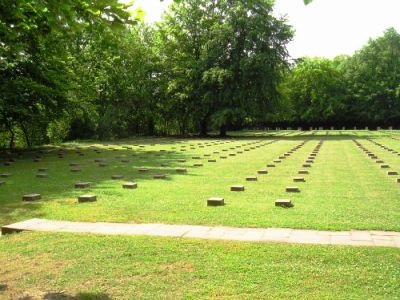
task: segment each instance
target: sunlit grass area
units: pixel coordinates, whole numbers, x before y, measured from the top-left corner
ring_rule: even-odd
[[[167,238],[98,236],[75,234],[24,233],[15,235],[0,238],[0,298],[5,299],[202,299],[382,299],[396,299],[400,293],[400,273],[399,269],[400,253],[396,248],[362,248],[356,247],[268,244],[257,244],[241,242],[205,241]]]
[[[64,158],[58,158],[59,149],[52,147],[46,148],[39,162],[33,162],[36,153],[26,153],[9,166],[2,166],[0,173],[11,173],[0,187],[0,224],[7,224],[35,217],[64,220],[101,222],[161,223],[219,225],[245,227],[282,227],[341,230],[358,229],[400,230],[400,184],[396,183],[397,176],[390,176],[356,146],[351,139],[356,139],[395,170],[400,171],[400,157],[375,145],[372,141],[377,141],[400,152],[400,142],[395,138],[400,134],[395,131],[324,131],[305,132],[297,131],[245,132],[231,133],[238,137],[223,139],[190,139],[140,138],[103,143],[77,142],[59,146],[65,149]],[[307,175],[297,175],[300,169],[320,141],[324,141]],[[207,207],[206,202],[209,197],[224,197],[226,205],[222,207]],[[305,145],[273,167],[266,166],[303,142]],[[21,201],[22,195],[29,193],[40,193],[43,200],[30,203]],[[98,202],[81,204],[77,202],[77,195],[95,194]],[[295,206],[290,209],[279,208],[274,206],[275,199],[290,199]],[[76,190],[73,184],[79,180],[92,183],[88,190]],[[122,183],[133,180],[139,187],[133,190],[122,189]],[[48,178],[36,178],[38,168],[47,168]],[[245,185],[245,192],[230,192],[231,185]],[[289,186],[298,186],[301,193],[288,193],[284,190]],[[71,172],[70,162],[78,164],[81,172]],[[245,181],[247,176],[258,176],[258,182]],[[306,182],[292,182],[295,176],[303,176]],[[269,175],[256,174],[259,169],[268,169]],[[153,179],[155,174],[165,174],[167,179]],[[111,175],[124,175],[122,180],[112,180]],[[100,159],[108,165],[101,168],[95,159]],[[177,173],[175,168],[186,168],[186,173]],[[138,169],[144,167],[150,170],[141,174]],[[203,166],[193,167],[200,162]],[[213,158],[217,162],[207,162]]]

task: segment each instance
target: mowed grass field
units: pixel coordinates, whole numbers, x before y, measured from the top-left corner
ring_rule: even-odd
[[[400,171],[400,156],[378,146],[373,141],[400,152],[400,131],[318,131],[310,132],[282,131],[278,132],[250,132],[230,133],[237,137],[226,139],[158,139],[140,138],[101,144],[90,141],[61,145],[66,149],[64,158],[58,158],[56,147],[46,147],[41,162],[33,162],[34,153],[26,153],[10,166],[2,166],[0,174],[12,173],[0,187],[0,225],[36,217],[61,220],[108,222],[199,224],[247,227],[283,227],[344,230],[357,229],[400,230],[400,185],[396,181],[400,176],[389,176],[351,140],[356,140],[391,166],[391,170]],[[177,238],[113,236],[24,232],[0,237],[0,299],[295,299],[400,299],[400,252],[398,248],[302,245],[216,241]],[[323,144],[307,176],[296,174],[320,140]],[[273,168],[265,166],[304,141],[305,145]],[[295,207],[288,209],[274,207],[274,200],[287,197],[293,201]],[[225,197],[226,205],[222,207],[206,207],[208,197]],[[77,195],[95,193],[99,200],[93,203],[77,203]],[[41,193],[43,200],[30,203],[21,201],[22,194]],[[93,184],[89,190],[74,190],[75,181],[88,181]],[[132,180],[138,183],[138,190],[124,190],[121,183]],[[38,168],[48,168],[48,178],[36,178]],[[295,194],[285,193],[286,186],[298,186],[302,192]],[[245,185],[245,192],[230,192],[230,185]],[[82,171],[75,173],[70,171],[69,163],[78,163]],[[294,176],[305,176],[306,183],[293,183]],[[94,159],[104,159],[109,165],[100,168]],[[187,174],[176,174],[176,167],[187,167]],[[258,182],[245,182],[246,176],[258,176]],[[159,180],[153,179],[154,174],[167,174],[167,179]],[[256,175],[259,169],[268,169],[269,175]],[[111,175],[125,175],[124,180],[112,180]],[[149,167],[149,173],[138,173],[140,167]],[[76,154],[76,146],[82,152],[84,156]],[[192,167],[196,163],[202,163],[203,167]],[[102,152],[96,154],[93,145]]]
[[[0,187],[0,226],[35,217],[59,220],[106,222],[192,224],[217,225],[244,227],[282,227],[333,230],[368,229],[400,231],[400,184],[395,182],[400,176],[388,176],[387,171],[361,151],[351,139],[355,139],[389,165],[391,170],[400,171],[400,156],[377,146],[372,141],[378,142],[400,152],[399,132],[345,131],[322,131],[308,132],[286,131],[282,132],[247,132],[245,137],[222,139],[133,139],[104,144],[89,142],[71,143],[60,146],[66,150],[64,158],[57,158],[58,150],[51,147],[46,148],[40,162],[33,162],[34,153],[25,154],[10,166],[1,166],[0,173],[11,173]],[[322,140],[323,144],[307,176],[297,174],[313,149]],[[294,147],[304,142],[304,146],[272,168],[265,167]],[[39,193],[44,197],[41,201],[29,203],[21,201],[22,194]],[[206,207],[208,197],[224,197],[225,207]],[[77,196],[84,194],[97,194],[97,202],[83,204],[77,202]],[[291,199],[295,206],[290,209],[277,208],[274,204],[275,199]],[[84,190],[76,190],[73,184],[78,181],[91,182],[91,188]],[[123,189],[122,184],[127,181],[137,182],[139,188],[132,190]],[[36,178],[38,168],[48,168],[48,178]],[[245,185],[245,192],[230,192],[231,185]],[[288,193],[284,190],[289,186],[300,187],[300,193]],[[71,172],[70,162],[79,164],[82,172]],[[103,159],[109,165],[100,168],[94,159]],[[303,176],[307,182],[293,183],[293,177]],[[257,182],[246,182],[246,176],[258,176]],[[167,174],[167,179],[153,179],[154,174]],[[178,174],[175,168],[185,167],[188,173]],[[125,175],[123,180],[112,180],[111,175]],[[256,174],[259,169],[268,169],[269,175]],[[137,170],[143,167],[150,169],[147,173],[141,173]],[[203,163],[202,167],[193,167],[194,163]],[[84,157],[76,153],[76,147],[82,152]],[[93,149],[100,149],[102,153],[96,153]],[[216,163],[207,161],[216,158]],[[125,158],[130,162],[122,162]]]
[[[104,236],[73,234],[25,233],[0,238],[0,299],[214,299],[398,299],[400,292],[399,282],[400,278],[400,251],[396,248],[366,248],[343,246],[318,246],[308,245],[266,244],[145,237]]]

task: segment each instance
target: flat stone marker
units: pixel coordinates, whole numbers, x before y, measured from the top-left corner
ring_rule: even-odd
[[[39,173],[43,173],[48,171],[48,168],[39,168],[38,171]]]
[[[306,163],[314,163],[314,161],[312,160],[306,160]]]
[[[310,164],[306,163],[308,164],[303,164],[302,167],[306,168],[310,168],[311,166],[311,164]]]
[[[150,170],[147,168],[140,168],[137,170],[141,173],[146,173]]]
[[[70,163],[69,166],[72,167],[77,167],[81,165],[78,163]]]
[[[232,157],[237,155],[234,153],[229,153],[229,156],[233,156]]]
[[[124,183],[122,187],[125,189],[136,189],[138,187],[137,183],[133,182],[128,182]]]
[[[105,167],[109,165],[106,163],[101,163],[100,162],[99,167]]]
[[[186,160],[184,159],[178,159],[177,162],[182,163],[186,162]]]
[[[311,153],[310,156],[312,157],[316,157],[318,155],[315,153]]]
[[[211,163],[215,163],[216,161],[216,159],[209,159],[208,162]]]
[[[76,182],[74,185],[75,188],[80,189],[88,188],[90,187],[90,183],[88,182]]]
[[[286,187],[286,192],[292,193],[296,193],[300,192],[300,189],[297,187]]]
[[[241,191],[245,191],[245,187],[242,185],[234,185],[230,187],[230,191],[241,192]]]
[[[46,173],[39,173],[35,175],[37,176],[35,177],[40,178],[48,178],[48,174]]]
[[[286,156],[279,156],[279,159],[286,159]]]
[[[196,163],[192,165],[195,167],[201,167],[204,165],[201,163]]]
[[[275,201],[275,206],[280,207],[286,208],[290,208],[293,207],[293,203],[292,205],[291,200],[285,199],[279,199]]]
[[[82,170],[78,167],[73,167],[75,168],[71,168],[70,171],[73,172],[79,172]]]
[[[94,195],[80,195],[82,196],[78,196],[78,202],[81,203],[89,202],[93,202],[97,201],[97,197]]]
[[[309,171],[307,170],[300,170],[299,169],[298,174],[304,174],[302,175],[306,174],[309,174]]]
[[[303,177],[294,177],[293,180],[295,182],[305,182],[305,178]]]
[[[153,178],[156,179],[166,179],[166,175],[164,174],[156,174],[158,175],[154,175]]]
[[[113,175],[112,174],[111,179],[115,180],[122,179],[125,177],[122,175]]]
[[[246,176],[246,181],[256,181],[259,179],[255,176],[248,176],[247,178]]]
[[[201,159],[200,156],[193,156],[192,159]]]
[[[398,172],[396,171],[389,171],[388,170],[387,175],[391,176],[398,175]]]
[[[177,168],[176,171],[178,173],[186,173],[187,171],[187,169],[185,168]]]
[[[262,169],[264,170],[258,170],[257,173],[260,174],[268,174],[268,170]]]
[[[6,178],[11,176],[11,173],[2,173],[4,174],[0,174],[1,179],[2,178]]]
[[[281,160],[280,160],[276,159],[278,160],[273,160],[274,163],[281,163]]]
[[[211,197],[213,198],[208,198],[207,202],[207,206],[223,206],[224,204],[224,198],[223,198]]]
[[[161,167],[167,167],[170,165],[167,163],[161,163]]]
[[[5,184],[7,182],[3,181],[0,181],[0,186]]]
[[[270,168],[274,168],[275,166],[275,164],[267,164],[267,167]]]
[[[122,159],[121,162],[125,163],[129,163],[129,160],[127,159]]]
[[[377,160],[376,163],[383,164],[385,162],[382,160]]]
[[[397,183],[400,183],[400,178],[397,178],[396,182],[397,180]]]
[[[384,164],[380,166],[383,170],[384,169],[390,168],[390,166],[386,164]]]
[[[23,195],[22,200],[25,201],[36,201],[41,199],[41,195],[40,194],[32,193],[33,194],[29,194]]]

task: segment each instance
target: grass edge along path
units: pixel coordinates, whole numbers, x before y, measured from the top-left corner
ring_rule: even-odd
[[[400,254],[399,249],[361,247],[270,244],[242,242],[193,240],[154,237],[138,237],[43,233],[27,232],[0,238],[0,283],[2,287],[0,291],[1,299],[92,299],[263,299],[396,299],[400,293],[400,272],[399,268]]]

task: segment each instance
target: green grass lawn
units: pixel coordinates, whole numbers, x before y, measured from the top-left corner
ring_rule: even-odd
[[[0,187],[0,225],[36,217],[60,220],[190,224],[261,227],[283,227],[342,230],[361,229],[400,230],[400,185],[383,170],[354,144],[355,139],[390,165],[392,170],[400,171],[400,156],[376,146],[373,140],[400,152],[399,131],[314,131],[308,132],[290,131],[250,132],[230,133],[236,137],[226,139],[194,139],[138,138],[95,145],[103,152],[98,154],[89,146],[96,142],[90,141],[61,145],[69,150],[63,159],[57,158],[57,148],[48,146],[41,162],[33,162],[34,153],[26,154],[10,166],[0,166],[0,174],[12,173]],[[40,233],[27,232],[8,236],[0,236],[0,299],[279,299],[400,299],[400,253],[398,248],[373,248],[342,246],[325,246],[195,240],[169,238]],[[294,178],[311,152],[320,141],[324,141],[305,183],[292,183]],[[266,168],[269,163],[304,141],[305,145],[274,168]],[[99,198],[96,203],[78,204],[76,197],[85,193],[95,193]],[[206,207],[206,199],[213,196],[225,197],[225,207]],[[295,206],[290,209],[275,208],[274,201],[279,198],[290,198]],[[22,194],[41,193],[44,200],[30,203],[21,201]],[[86,191],[73,189],[75,181],[89,181],[93,185]],[[122,183],[129,180],[138,182],[137,190],[122,190]],[[37,168],[48,168],[49,178],[36,178]],[[297,194],[286,194],[285,187],[297,185],[302,191]],[[245,192],[230,192],[230,185],[245,184]],[[73,174],[68,165],[72,162],[79,163],[82,171]],[[98,158],[106,160],[109,166],[101,167],[93,161]],[[152,175],[166,173],[167,180],[155,180]],[[187,167],[187,174],[176,174],[176,167]],[[256,174],[258,182],[246,182],[244,178]],[[124,174],[124,180],[111,180],[111,175]],[[257,175],[259,169],[269,169],[268,175]],[[85,156],[78,156],[74,147],[80,147]],[[138,173],[140,167],[150,168],[149,173]],[[203,167],[193,167],[193,163],[203,163]],[[207,159],[218,159],[215,163]]]
[[[0,173],[12,173],[12,177],[0,179],[7,182],[0,187],[0,226],[34,217],[62,220],[89,221],[220,225],[244,227],[282,227],[343,230],[358,229],[400,230],[400,185],[395,182],[396,177],[390,176],[351,142],[353,137],[375,153],[395,170],[400,171],[400,157],[376,146],[367,137],[400,151],[400,142],[396,139],[400,132],[392,131],[314,131],[310,132],[288,131],[274,132],[247,132],[235,133],[238,137],[224,140],[212,139],[156,139],[142,138],[111,142],[107,146],[96,144],[103,152],[97,155],[90,146],[92,142],[71,143],[62,146],[69,149],[64,159],[58,159],[56,149],[49,148],[41,162],[32,162],[32,154],[27,154],[12,165],[0,167]],[[308,156],[320,140],[325,141],[304,183],[293,183],[293,179]],[[307,141],[303,147],[274,168],[268,168],[268,175],[256,175],[257,171],[303,141]],[[76,197],[84,193],[95,193],[98,197],[98,202],[78,205]],[[21,202],[21,196],[27,193],[41,193],[44,200],[33,203]],[[206,200],[210,197],[225,197],[225,207],[206,207]],[[281,198],[290,198],[295,206],[290,209],[275,208],[274,201]],[[92,187],[86,191],[74,190],[74,181],[92,181]],[[122,190],[122,183],[131,179],[139,184],[137,190]],[[48,168],[49,179],[35,178],[39,167]],[[285,187],[294,185],[300,187],[301,192],[297,194],[286,194]],[[230,185],[245,184],[246,192],[230,192]],[[82,172],[72,173],[69,166],[71,162],[80,163]],[[99,167],[93,160],[97,158],[105,159],[109,164],[105,167]],[[154,180],[153,175],[165,172],[168,176],[166,180]],[[258,176],[258,182],[246,182],[245,177],[252,175]],[[176,174],[176,167],[187,167],[188,173]],[[113,174],[121,174],[125,176],[124,180],[110,180]],[[86,156],[79,156],[73,149],[79,145]],[[150,167],[150,172],[144,174],[137,172],[140,167]],[[193,163],[203,163],[204,167],[193,167]],[[209,157],[217,159],[216,163],[208,162]],[[129,163],[120,162],[123,157],[129,159]],[[177,159],[187,159],[185,163],[179,163]],[[220,155],[226,155],[229,159],[220,159]],[[169,166],[161,167],[161,163],[169,163]],[[191,159],[198,155],[202,159]],[[126,149],[122,147],[129,146],[133,149]],[[236,156],[228,155],[236,152]]]
[[[0,299],[7,299],[205,299],[398,299],[400,292],[400,250],[393,248],[375,248],[274,244],[260,244],[240,242],[209,241],[166,238],[101,236],[74,234],[24,233],[0,238]]]

